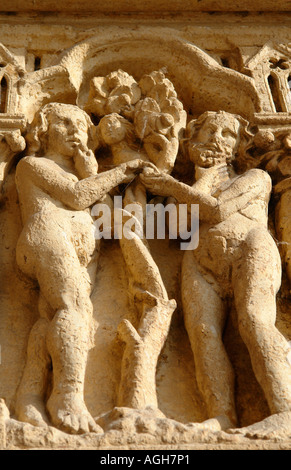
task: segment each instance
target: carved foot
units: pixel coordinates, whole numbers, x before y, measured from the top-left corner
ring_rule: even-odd
[[[117,407],[99,417],[97,421],[105,431],[118,432],[124,433],[129,435],[140,434],[147,434],[155,436],[162,434],[164,435],[171,428],[171,424],[167,425],[172,421],[167,419],[165,415],[157,408],[149,406],[143,409],[136,409],[124,407]]]
[[[225,431],[229,429],[234,427],[234,423],[226,416],[222,415],[217,417],[206,420],[204,422],[200,423],[189,423],[188,426],[195,431],[209,430],[210,431]]]
[[[52,394],[47,404],[47,408],[53,424],[58,428],[68,433],[75,434],[79,434],[91,432],[99,433],[103,433],[103,429],[98,425],[88,411],[83,399],[80,395],[72,393],[65,394]]]
[[[233,434],[239,434],[245,437],[253,439],[266,439],[279,438],[281,437],[286,438],[291,436],[291,411],[287,411],[281,413],[275,414],[259,422],[246,427],[241,428],[237,429],[231,429],[227,430],[228,433]]]
[[[35,426],[47,427],[49,423],[47,418],[44,404],[42,399],[40,396],[31,394],[26,394],[19,397],[18,398],[16,406],[16,415],[18,420],[29,423]]]
[[[208,433],[221,431],[234,426],[233,423],[225,416],[220,416],[216,418],[210,419],[201,423],[191,423],[185,424],[166,417],[159,409],[151,407],[143,409],[135,409],[123,407],[117,407],[99,417],[98,422],[106,432],[119,433],[123,433],[127,435],[137,435],[146,434],[155,438],[155,442],[172,443],[177,443],[181,438],[181,443],[185,438],[185,442],[193,442],[202,435],[207,435]]]

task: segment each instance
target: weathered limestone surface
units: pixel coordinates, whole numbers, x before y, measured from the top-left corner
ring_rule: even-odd
[[[227,1],[182,2],[145,2],[110,2],[63,2],[61,9],[54,1],[24,2],[2,1],[0,16],[0,240],[0,448],[97,449],[290,449],[291,445],[291,155],[291,43],[289,2],[234,2],[230,13]],[[149,203],[175,209],[182,203],[190,213],[191,204],[199,204],[199,245],[192,250],[181,250],[181,239],[171,239],[170,215],[165,238],[146,239],[145,227],[136,232],[139,222],[145,221]],[[97,239],[98,203],[108,215],[99,226],[105,238]],[[116,231],[123,230],[123,238],[113,237],[112,219],[121,215]],[[135,204],[135,225],[128,210],[129,204]],[[116,200],[122,205],[115,211]]]

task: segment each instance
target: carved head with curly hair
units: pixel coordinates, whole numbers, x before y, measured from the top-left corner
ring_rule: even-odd
[[[41,108],[35,116],[33,121],[30,126],[26,139],[28,145],[26,154],[54,159],[56,155],[60,155],[64,158],[73,158],[78,173],[81,178],[87,177],[97,173],[98,165],[93,151],[97,148],[98,144],[96,134],[96,129],[87,113],[75,105],[59,103],[49,103]]]
[[[195,120],[190,121],[187,127],[184,141],[184,145],[191,160],[198,166],[206,168],[225,162],[229,164],[235,163],[236,167],[241,168],[246,164],[246,150],[253,135],[247,130],[248,122],[238,115],[228,113],[224,111],[213,112],[211,111],[202,114]]]

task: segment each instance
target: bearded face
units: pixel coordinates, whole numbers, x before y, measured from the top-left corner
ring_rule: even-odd
[[[191,160],[197,165],[204,168],[208,168],[221,163],[226,163],[230,161],[234,158],[238,144],[239,139],[238,136],[240,124],[239,121],[230,115],[218,115],[209,116],[204,122],[195,136],[189,145],[188,149]]]

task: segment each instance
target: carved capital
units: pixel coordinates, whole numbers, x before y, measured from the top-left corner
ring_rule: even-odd
[[[26,146],[25,139],[21,134],[24,130],[26,126],[26,120],[24,116],[16,116],[5,114],[0,115],[0,192],[1,192],[5,179],[13,163],[14,157],[16,155],[24,150]]]

